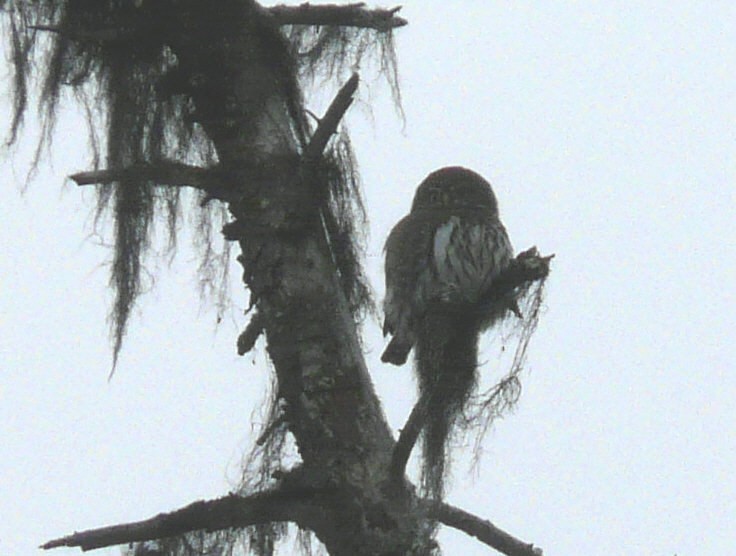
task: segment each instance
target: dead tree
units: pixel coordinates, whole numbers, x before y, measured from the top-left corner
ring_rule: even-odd
[[[174,229],[182,187],[199,190],[200,211],[225,206],[230,217],[222,233],[239,248],[244,282],[251,296],[250,321],[238,340],[238,351],[245,354],[263,334],[278,384],[269,421],[258,441],[261,468],[251,470],[242,489],[216,500],[204,501],[142,521],[80,532],[45,543],[42,548],[75,546],[85,550],[135,542],[135,554],[190,554],[209,546],[231,546],[235,539],[246,537],[253,553],[270,554],[283,522],[313,533],[333,555],[428,554],[435,550],[433,522],[462,530],[506,555],[532,555],[540,552],[480,518],[436,500],[423,499],[405,476],[406,459],[422,427],[421,408],[415,409],[398,443],[391,434],[362,355],[357,325],[371,303],[360,266],[356,232],[362,210],[349,148],[337,129],[359,86],[357,73],[347,80],[315,128],[305,115],[301,82],[316,73],[336,79],[342,68],[374,49],[382,50],[383,69],[392,61],[391,31],[406,24],[394,9],[368,9],[362,4],[263,8],[252,0],[127,0],[4,0],[3,7],[13,54],[15,117],[11,125],[11,143],[20,127],[27,103],[31,61],[45,52],[40,96],[45,118],[44,138],[50,137],[61,89],[68,86],[84,100],[102,101],[107,114],[106,166],[70,176],[79,185],[96,185],[101,206],[112,211],[115,237],[112,279],[116,294],[112,315],[115,358],[120,350],[130,311],[139,292],[139,276],[153,221],[160,216]],[[499,298],[522,294],[549,274],[549,261],[534,250],[521,255],[499,283]],[[280,450],[287,431],[295,439],[301,462],[289,468],[281,466]],[[535,322],[538,304],[527,317]]]

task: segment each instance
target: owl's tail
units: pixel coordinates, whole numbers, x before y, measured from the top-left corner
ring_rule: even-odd
[[[462,416],[463,409],[471,394],[476,382],[479,331],[476,323],[452,314],[440,314],[426,317],[417,335],[416,352],[416,368],[418,376],[420,400],[427,405],[427,416],[423,431],[422,486],[427,495],[440,500],[444,492],[444,482],[449,467],[446,462],[449,442]]]

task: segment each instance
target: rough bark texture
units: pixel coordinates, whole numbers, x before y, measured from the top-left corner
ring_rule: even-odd
[[[279,35],[256,9],[248,9],[243,2],[232,1],[227,20],[198,1],[183,2],[180,25],[191,30],[181,33],[174,52],[191,75],[205,75],[193,97],[208,135],[214,139],[219,161],[237,194],[229,205],[236,224],[228,230],[240,243],[245,282],[255,300],[267,339],[267,348],[277,373],[280,397],[285,401],[285,417],[304,461],[301,471],[290,479],[318,493],[323,512],[312,514],[309,525],[332,554],[408,554],[417,543],[421,520],[394,503],[391,518],[383,487],[394,442],[362,357],[356,326],[340,287],[338,276],[320,218],[320,188],[325,187],[301,160],[293,122],[283,119],[294,94],[279,63],[274,64],[274,52],[278,52]],[[233,25],[239,32],[222,34],[222,43],[209,44],[209,55],[204,58],[197,30],[213,25]],[[269,114],[255,130],[250,123],[243,127],[224,109],[230,105]]]

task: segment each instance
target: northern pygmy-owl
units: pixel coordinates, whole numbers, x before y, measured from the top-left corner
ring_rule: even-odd
[[[433,172],[418,186],[410,212],[393,227],[385,246],[385,264],[386,282],[384,334],[392,334],[392,339],[382,356],[382,361],[400,365],[404,363],[417,338],[419,322],[431,307],[472,311],[474,306],[487,292],[494,278],[507,267],[514,253],[505,229],[499,218],[497,201],[489,183],[477,173],[463,167],[446,167]]]
[[[488,182],[475,172],[461,167],[447,167],[433,172],[419,185],[409,214],[397,223],[390,233],[385,246],[386,285],[384,335],[391,334],[392,338],[382,356],[382,361],[401,366],[414,347],[421,402],[429,408],[423,428],[423,488],[434,497],[442,497],[448,439],[476,381],[477,345],[480,332],[505,313],[506,309],[490,309],[484,301],[493,285],[493,281],[510,263],[513,251],[505,229],[500,220],[496,198]]]

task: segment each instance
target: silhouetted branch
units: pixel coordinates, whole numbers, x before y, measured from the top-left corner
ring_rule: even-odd
[[[215,169],[202,168],[171,161],[163,161],[155,163],[134,165],[126,168],[104,169],[78,173],[68,176],[80,186],[85,185],[109,183],[122,180],[139,182],[150,181],[160,185],[179,187],[191,187],[203,190],[211,197],[226,199],[227,188],[220,175]]]
[[[521,318],[521,314],[512,294],[538,280],[545,278],[549,272],[549,264],[554,255],[544,257],[540,256],[535,246],[521,253],[512,261],[510,265],[493,283],[493,287],[481,302],[482,308],[479,312],[484,313],[491,307],[502,303]],[[432,402],[427,400],[419,399],[406,422],[393,449],[390,468],[391,484],[395,486],[401,485],[409,457],[426,421],[428,408]],[[502,393],[506,384],[503,380],[497,385],[489,397],[489,402],[495,400],[498,394]],[[403,360],[397,364],[403,364]]]
[[[353,101],[353,96],[359,84],[359,76],[356,72],[351,77],[343,86],[339,91],[331,103],[320,122],[303,154],[304,160],[309,161],[316,159],[321,155],[332,135],[336,132],[338,124]]]
[[[445,503],[440,503],[428,501],[428,513],[429,517],[476,538],[483,543],[508,556],[542,556],[543,550],[531,544],[526,543],[514,537],[508,533],[500,529],[490,522],[463,510]]]
[[[333,26],[370,28],[383,32],[407,25],[407,20],[397,16],[400,6],[389,9],[368,9],[363,2],[344,5],[312,5],[305,3],[298,6],[289,6],[281,5],[263,9],[263,13],[270,15],[278,25],[298,25]],[[147,21],[143,19],[132,19],[127,26],[101,27],[89,29],[66,28],[56,25],[29,25],[28,29],[61,34],[74,41],[108,44],[115,42],[127,42],[139,36],[145,28]]]
[[[290,521],[300,523],[306,513],[315,510],[305,500],[304,494],[291,493],[274,490],[246,496],[232,494],[215,500],[195,502],[181,509],[168,513],[163,513],[147,520],[83,531],[45,543],[39,548],[48,549],[63,547],[78,547],[85,551],[110,546],[158,539],[185,534],[192,531],[205,530],[209,532],[231,528],[239,528],[257,524]]]
[[[517,302],[534,282],[544,279],[550,272],[550,262],[554,255],[542,257],[535,246],[515,256],[509,265],[493,282],[489,290],[478,302],[471,305],[461,304],[450,307],[440,301],[431,304],[432,308],[439,311],[460,311],[465,313],[472,311],[479,316],[496,314],[510,311],[518,317],[522,317]],[[382,362],[400,366],[405,363],[412,345],[398,345],[395,335],[391,340],[381,356]]]
[[[279,5],[266,9],[279,25],[301,25],[334,26],[372,28],[381,31],[386,31],[407,25],[408,21],[396,15],[401,8],[400,6],[389,9],[365,9],[365,3],[360,2],[346,5],[313,5],[306,3],[296,6]]]
[[[501,300],[518,289],[531,284],[533,282],[547,277],[550,270],[550,263],[555,254],[542,257],[536,247],[532,247],[518,254],[511,262],[508,268],[501,273],[493,282],[491,289],[481,303],[493,303]],[[509,307],[512,311],[514,308]]]
[[[401,430],[399,437],[393,449],[390,467],[390,473],[391,485],[396,486],[401,485],[403,480],[407,463],[412,450],[425,423],[427,415],[427,405],[421,398],[413,408],[404,426]]]
[[[244,331],[239,336],[237,340],[237,353],[242,356],[249,352],[254,346],[259,336],[263,333],[264,325],[264,320],[260,312],[256,309]]]
[[[132,179],[145,181],[149,180],[171,185],[180,185],[198,187],[205,187],[210,171],[203,168],[191,166],[174,162],[163,162],[154,164],[141,164],[119,169],[103,169],[77,173],[68,176],[79,185],[86,185],[102,183],[110,183],[114,181]]]
[[[87,42],[105,44],[127,41],[138,35],[130,29],[122,29],[114,27],[87,29],[74,29],[53,25],[29,25],[28,28],[34,30],[54,33],[63,35],[72,40],[80,42]]]

